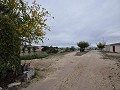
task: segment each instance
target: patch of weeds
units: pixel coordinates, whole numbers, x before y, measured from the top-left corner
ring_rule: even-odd
[[[120,62],[120,56],[116,55],[109,55],[108,52],[105,52],[103,51],[101,52],[103,57],[101,58],[105,59],[116,60],[114,61]]]
[[[74,55],[77,56],[81,56],[89,52],[90,51],[86,51],[84,52],[78,52]]]
[[[49,54],[49,56],[45,58],[47,59],[57,57],[61,56],[60,57],[65,55],[66,54],[71,53],[69,52],[58,52],[60,53],[53,54]]]
[[[110,55],[109,57],[108,55],[106,52],[102,52],[101,50],[102,55],[102,59],[110,59]]]
[[[20,59],[23,60],[27,60],[38,59],[45,58],[49,56],[48,54],[34,54],[36,55],[31,55],[21,56]]]
[[[103,59],[113,60],[116,61],[114,65],[118,67],[117,68],[113,68],[112,66],[111,70],[115,72],[110,73],[112,74],[108,76],[109,79],[113,88],[113,90],[117,90],[117,89],[114,82],[114,79],[115,77],[117,81],[120,81],[120,55],[118,54],[107,52],[103,52],[102,50],[101,54],[102,52]]]

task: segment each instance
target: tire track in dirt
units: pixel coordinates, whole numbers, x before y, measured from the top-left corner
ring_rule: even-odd
[[[110,61],[106,61],[101,58],[102,57],[100,53],[97,51],[91,51],[86,54],[82,56],[75,56],[75,52],[66,55],[55,64],[57,70],[51,75],[48,77],[43,81],[38,83],[31,86],[33,88],[26,88],[26,90],[114,90],[114,89],[109,78],[108,77],[111,72],[111,68],[115,67],[114,64],[115,62],[108,60]],[[120,90],[118,89],[116,88],[116,90]],[[120,88],[120,86],[117,87]]]

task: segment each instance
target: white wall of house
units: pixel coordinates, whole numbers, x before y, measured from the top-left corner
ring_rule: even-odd
[[[120,53],[120,45],[115,45],[115,52],[116,52]]]
[[[110,45],[106,45],[108,46],[105,46],[104,50],[106,51],[110,51]]]
[[[115,46],[115,52],[119,53],[120,53],[120,45],[111,45],[110,48],[110,52],[114,52],[113,50],[113,46]]]
[[[110,46],[110,52],[113,52],[113,46]]]

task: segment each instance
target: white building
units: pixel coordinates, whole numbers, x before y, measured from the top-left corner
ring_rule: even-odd
[[[105,51],[114,52],[120,53],[120,43],[113,43],[115,44],[106,45],[104,49]]]

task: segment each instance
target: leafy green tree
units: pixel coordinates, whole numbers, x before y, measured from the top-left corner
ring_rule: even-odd
[[[84,52],[85,48],[87,48],[89,45],[89,43],[84,41],[79,42],[77,44],[79,48],[80,46],[80,52]]]
[[[34,1],[30,7],[24,0],[0,0],[0,72],[2,72],[8,69],[13,70],[17,76],[21,64],[20,57],[20,47],[21,43],[28,42],[28,43],[32,43],[33,42],[38,43],[39,40],[43,41],[44,38],[46,33],[45,33],[46,31],[44,30],[50,30],[50,28],[46,23],[47,19],[51,16],[48,11],[44,8],[43,8]]]
[[[104,46],[107,45],[103,42],[99,42],[97,45],[97,47],[101,50],[106,47]]]

